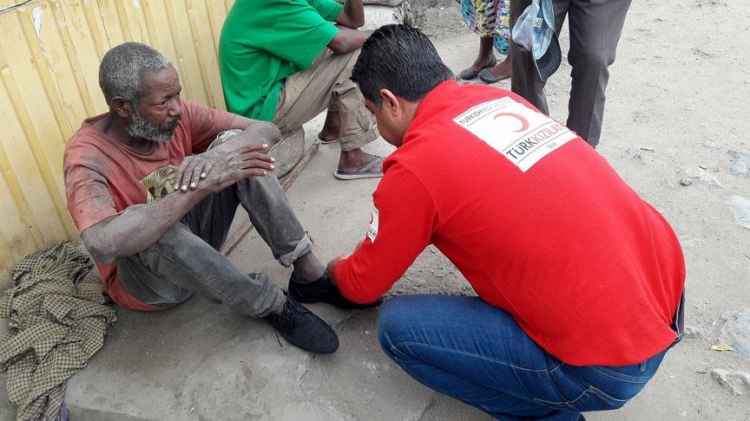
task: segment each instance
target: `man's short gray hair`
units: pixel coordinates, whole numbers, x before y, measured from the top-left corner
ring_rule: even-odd
[[[127,42],[111,49],[103,57],[99,71],[99,83],[107,103],[111,107],[111,101],[117,95],[136,104],[143,94],[141,90],[140,77],[144,71],[151,71],[164,69],[172,66],[171,61],[164,55],[148,45],[135,42]]]

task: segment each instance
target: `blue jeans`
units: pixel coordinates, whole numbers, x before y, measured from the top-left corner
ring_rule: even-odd
[[[434,295],[410,295],[397,297],[388,301],[381,311],[379,326],[379,339],[384,352],[409,374],[424,385],[476,407],[500,420],[536,419],[553,420],[578,420],[580,412],[615,409],[622,406],[640,391],[657,370],[667,350],[639,364],[619,367],[599,366],[571,366],[560,361],[538,346],[520,327],[508,313],[477,298]]]

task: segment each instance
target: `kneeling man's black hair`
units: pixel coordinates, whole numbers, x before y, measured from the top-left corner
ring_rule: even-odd
[[[454,77],[453,73],[442,61],[435,48],[426,35],[416,28],[404,25],[385,25],[374,32],[363,45],[360,55],[352,71],[351,80],[357,83],[364,97],[374,103],[379,109],[381,105],[379,89],[388,89],[396,95],[410,101],[418,101],[439,84]]]

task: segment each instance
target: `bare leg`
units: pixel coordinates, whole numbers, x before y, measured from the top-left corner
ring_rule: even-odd
[[[309,283],[317,280],[325,273],[325,267],[312,252],[308,252],[294,261],[294,274],[293,276],[296,282],[301,283]]]
[[[347,172],[354,171],[364,166],[364,165],[378,157],[374,155],[366,153],[359,148],[349,151],[341,151],[338,168],[339,172]],[[379,163],[373,167],[368,171],[373,173],[382,172],[382,163]]]
[[[323,127],[320,133],[321,140],[326,141],[333,141],[339,137],[340,125],[340,117],[338,111],[333,111],[329,110],[326,115],[326,119]]]
[[[473,70],[478,71],[488,66],[492,61],[495,57],[493,51],[493,37],[480,37],[480,47],[478,55],[471,67]]]
[[[469,68],[465,69],[459,73],[459,78],[466,80],[472,79],[476,77],[479,71],[494,65],[496,61],[493,50],[493,37],[480,37],[480,46],[478,54],[473,64]]]
[[[377,157],[377,156],[363,152],[360,148],[349,151],[341,151],[338,167],[338,171],[347,172],[355,171],[360,168]],[[339,137],[340,121],[339,111],[328,111],[325,122],[321,134],[322,140],[332,140]],[[370,172],[382,172],[382,163],[371,168]]]
[[[500,62],[493,67],[489,69],[489,72],[496,78],[500,80],[506,79],[510,77],[512,72],[510,54],[504,58],[505,59]]]

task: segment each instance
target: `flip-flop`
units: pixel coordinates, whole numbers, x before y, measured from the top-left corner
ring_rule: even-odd
[[[323,138],[322,136],[322,132],[320,133],[318,133],[317,137],[319,141],[320,144],[330,144],[335,143],[339,141],[339,138],[336,138],[328,140]]]
[[[488,84],[492,84],[500,81],[501,80],[508,79],[510,76],[510,74],[504,77],[500,78],[495,77],[490,71],[489,69],[483,69],[478,73],[479,79],[483,82]]]
[[[470,67],[464,70],[459,73],[459,78],[465,80],[470,80],[476,78],[481,71],[495,66],[497,64],[497,60],[494,56],[493,58],[489,63],[489,64],[476,71]]]
[[[377,172],[369,171],[374,167],[382,163],[383,159],[382,157],[376,157],[356,170],[352,171],[340,171],[338,170],[334,172],[334,177],[340,180],[351,180],[373,178],[378,178],[383,176],[382,168]]]

